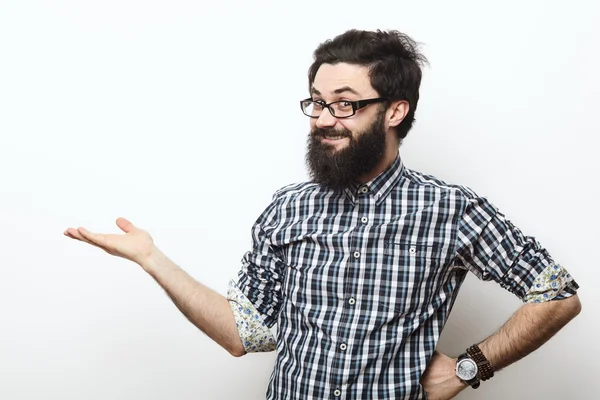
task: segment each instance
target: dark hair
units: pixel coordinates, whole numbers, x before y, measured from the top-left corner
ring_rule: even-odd
[[[318,70],[322,64],[347,63],[369,67],[370,85],[378,92],[379,96],[387,98],[391,101],[400,100],[406,100],[409,105],[409,111],[403,121],[396,127],[397,135],[400,140],[404,139],[412,127],[419,97],[419,90],[422,74],[421,65],[428,63],[426,57],[419,53],[417,43],[407,35],[395,30],[385,31],[365,31],[352,29],[320,44],[314,53],[314,61],[309,70],[309,93]]]

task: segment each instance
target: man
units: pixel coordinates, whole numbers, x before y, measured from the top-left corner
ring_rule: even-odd
[[[412,126],[419,97],[422,64],[426,61],[411,38],[398,32],[368,32],[351,30],[319,46],[309,73],[309,97],[300,104],[311,125],[306,159],[313,181],[280,189],[252,229],[253,249],[244,255],[238,277],[230,282],[227,299],[194,280],[159,251],[149,234],[121,218],[116,222],[126,235],[104,235],[70,227],[65,234],[137,263],[163,287],[180,310],[195,325],[235,356],[258,351],[277,351],[276,363],[267,392],[267,399],[401,399],[450,399],[468,386],[476,388],[496,372],[535,350],[579,313],[578,284],[533,237],[526,236],[489,202],[468,188],[450,184],[404,167],[398,149]],[[493,280],[526,302],[499,331],[453,359],[434,350],[437,340],[468,270],[483,280]],[[278,323],[276,340],[268,329]]]

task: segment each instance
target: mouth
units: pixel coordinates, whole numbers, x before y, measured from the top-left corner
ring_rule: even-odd
[[[342,135],[325,135],[321,137],[324,139],[334,141],[340,140],[345,138],[348,136]]]
[[[325,144],[340,146],[345,144],[351,140],[351,134],[346,130],[324,129],[316,129],[311,132],[313,139]]]
[[[333,132],[326,134],[322,134],[318,136],[321,141],[327,143],[338,143],[344,141],[344,139],[349,139],[348,135],[341,133]]]

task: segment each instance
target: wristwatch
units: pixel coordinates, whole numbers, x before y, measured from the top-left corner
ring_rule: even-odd
[[[478,388],[480,385],[480,381],[478,377],[478,368],[477,364],[467,353],[463,353],[458,357],[456,365],[456,373],[457,377],[469,385],[474,389]]]

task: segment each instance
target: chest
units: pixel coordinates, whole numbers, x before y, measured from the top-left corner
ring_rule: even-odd
[[[429,302],[448,278],[453,258],[459,214],[462,206],[448,193],[433,193],[426,195],[403,193],[402,196],[392,196],[381,203],[371,196],[360,197],[354,202],[343,201],[291,207],[287,212],[291,218],[274,233],[272,240],[279,248],[287,269],[283,289],[284,295],[288,300],[301,307],[312,307],[325,303],[332,305],[340,304],[351,299],[361,299],[366,311],[385,312],[386,309],[404,312],[414,310]]]

